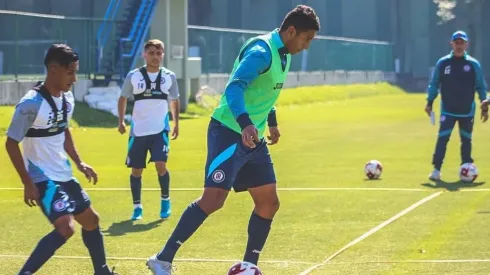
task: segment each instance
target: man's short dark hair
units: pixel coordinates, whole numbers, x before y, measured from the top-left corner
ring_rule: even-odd
[[[152,39],[148,41],[144,44],[144,47],[145,51],[149,49],[150,47],[154,47],[160,50],[163,50],[164,48],[164,43],[160,40],[156,39]]]
[[[79,60],[79,55],[75,52],[74,52],[72,48],[65,44],[54,44],[49,48],[44,60],[44,63],[46,67],[47,68],[49,64],[53,63],[57,63],[61,65],[61,66],[68,67],[70,63],[75,62]]]
[[[280,31],[286,31],[290,26],[294,26],[300,32],[312,30],[319,31],[320,25],[319,19],[316,14],[313,8],[305,5],[298,5],[288,13],[281,24]]]

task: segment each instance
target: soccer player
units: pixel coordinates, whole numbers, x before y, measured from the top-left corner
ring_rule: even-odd
[[[154,161],[158,175],[158,179],[161,189],[161,205],[160,218],[165,219],[171,215],[171,207],[169,193],[170,176],[166,166],[169,150],[169,102],[174,125],[172,133],[172,139],[177,139],[179,132],[179,91],[176,76],[172,71],[160,66],[164,55],[164,45],[162,41],[154,39],[146,42],[144,46],[144,58],[147,65],[129,72],[122,86],[122,93],[118,102],[119,124],[118,131],[123,135],[126,131],[126,126],[124,120],[128,98],[134,97],[134,104],[126,165],[131,168],[130,183],[134,208],[131,220],[137,220],[142,219],[143,209],[141,198],[142,174],[146,164],[148,150],[151,155],[150,161]]]
[[[184,212],[177,226],[161,252],[149,258],[147,264],[153,274],[162,275],[171,274],[172,264],[175,254],[182,244],[195,232],[208,216],[222,207],[232,186],[236,192],[248,191],[254,200],[255,208],[251,215],[248,228],[248,243],[243,260],[256,264],[267,239],[273,218],[279,207],[279,201],[276,190],[276,177],[264,134],[266,126],[269,126],[269,144],[276,144],[279,140],[280,134],[278,129],[274,106],[282,88],[289,70],[291,54],[296,54],[308,48],[320,27],[319,19],[311,7],[299,5],[287,14],[280,28],[266,34],[252,38],[244,44],[237,58],[229,81],[218,107],[214,111],[208,129],[208,154],[205,169],[205,182],[202,196],[190,204]]]
[[[75,147],[68,125],[74,109],[74,98],[70,88],[75,81],[79,65],[78,56],[69,46],[62,44],[55,44],[49,48],[44,61],[47,71],[46,80],[32,89],[22,98],[16,107],[14,115],[7,132],[6,148],[11,161],[17,171],[24,186],[24,201],[29,207],[38,205],[54,227],[54,230],[42,238],[20,271],[19,275],[27,275],[36,273],[74,233],[74,220],[82,226],[82,239],[90,254],[96,275],[104,275],[115,274],[107,267],[102,234],[99,227],[99,216],[91,206],[90,199],[77,180],[73,176],[69,156],[77,167],[93,184],[97,184],[97,173],[88,165],[82,161]],[[23,155],[18,145],[21,141],[23,146]]]
[[[438,60],[429,85],[427,103],[424,111],[431,116],[433,102],[436,98],[440,88],[441,98],[441,106],[440,127],[434,155],[432,162],[434,168],[433,172],[429,175],[429,179],[436,181],[441,180],[441,168],[446,151],[446,147],[455,124],[458,122],[461,141],[461,163],[474,163],[471,156],[472,142],[472,134],[475,112],[475,105],[474,98],[476,89],[480,101],[487,99],[487,85],[484,79],[481,67],[478,61],[466,52],[468,45],[468,37],[466,33],[462,31],[457,31],[452,35],[451,42],[452,50],[450,54],[445,56]],[[488,118],[488,109],[483,111],[481,116],[484,123]]]

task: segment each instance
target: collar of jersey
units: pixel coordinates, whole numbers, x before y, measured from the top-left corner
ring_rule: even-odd
[[[460,58],[462,58],[466,59],[467,55],[467,52],[465,51],[463,56]],[[454,51],[451,51],[450,53],[451,57],[457,57],[455,56],[454,55]]]
[[[279,33],[279,29],[274,29],[276,30],[272,31],[272,40],[275,45],[278,49],[280,54],[286,54],[288,53],[287,49],[284,44],[281,38]]]

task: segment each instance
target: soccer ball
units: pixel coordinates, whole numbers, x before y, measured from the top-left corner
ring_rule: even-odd
[[[382,166],[381,162],[380,162],[376,160],[369,160],[365,165],[365,175],[366,175],[368,179],[377,179],[381,176],[383,167]]]
[[[230,275],[263,275],[259,268],[255,265],[251,263],[247,262],[239,262],[232,266],[229,270],[227,274]]]
[[[478,176],[478,171],[476,166],[472,163],[465,163],[463,164],[462,164],[459,170],[459,172],[460,180],[464,182],[473,182]]]

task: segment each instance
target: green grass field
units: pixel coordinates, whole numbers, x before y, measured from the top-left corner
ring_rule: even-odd
[[[456,128],[450,142],[443,170],[443,181],[435,185],[427,181],[437,130],[422,111],[425,103],[423,94],[408,94],[386,84],[332,87],[303,88],[284,91],[278,107],[278,118],[282,135],[280,143],[270,148],[277,172],[281,208],[275,219],[269,239],[261,257],[260,268],[267,275],[335,274],[385,275],[390,274],[488,274],[490,267],[490,243],[485,239],[490,233],[490,191],[485,183],[490,175],[489,144],[490,127],[477,120],[475,124],[473,155],[481,175],[475,184],[458,183],[459,153],[459,136]],[[167,221],[159,221],[159,196],[157,177],[153,168],[145,170],[142,187],[151,189],[143,192],[144,220],[135,222],[128,221],[132,210],[128,179],[129,171],[124,165],[127,137],[118,134],[114,120],[103,114],[78,105],[73,123],[74,138],[83,159],[97,169],[101,183],[93,187],[77,172],[77,176],[88,191],[101,220],[109,262],[121,274],[150,274],[145,265],[145,258],[157,252],[166,241],[186,206],[200,195],[205,157],[208,116],[181,121],[181,137],[171,144],[170,172],[174,215]],[[177,256],[177,274],[224,275],[234,261],[241,259],[246,244],[248,219],[254,205],[247,193],[232,194],[222,210],[211,216],[199,230],[182,248]],[[26,207],[23,202],[21,185],[3,147],[0,151],[1,173],[0,209],[4,209],[0,224],[0,274],[15,274],[40,238],[52,229],[39,209]],[[38,274],[92,274],[91,264],[78,232]],[[367,181],[363,174],[364,163],[371,159],[379,159],[384,165],[382,179],[374,181]],[[5,132],[14,107],[0,107],[0,142],[5,143]],[[205,110],[192,105],[192,112],[203,114]],[[318,264],[317,268],[309,272],[304,272]],[[112,192],[106,188],[122,188]]]

